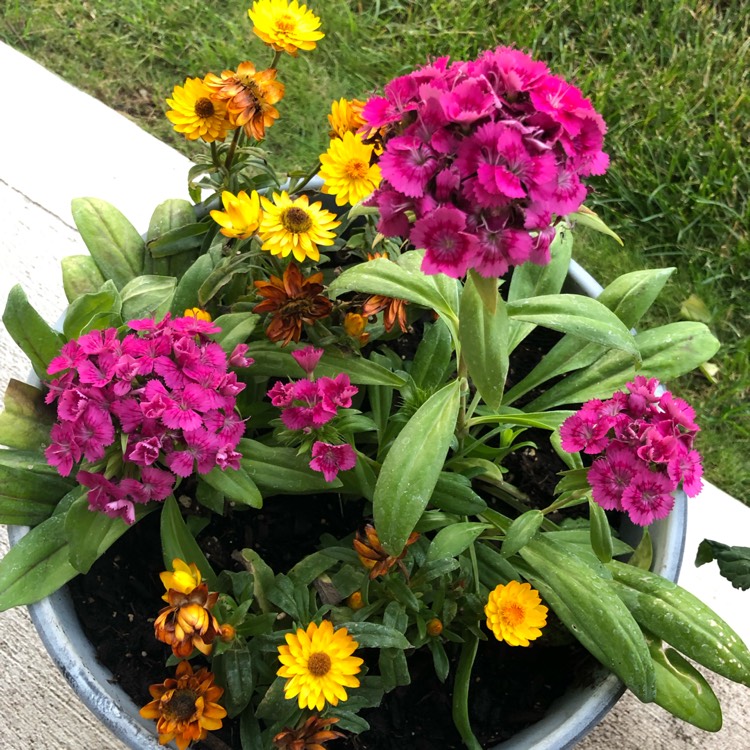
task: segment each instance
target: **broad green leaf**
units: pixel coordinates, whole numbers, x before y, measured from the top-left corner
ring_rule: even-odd
[[[213,262],[209,254],[200,256],[184,273],[177,285],[172,299],[171,310],[172,315],[176,317],[182,316],[185,310],[198,305],[198,289],[213,270]]]
[[[159,259],[179,254],[186,251],[200,248],[204,237],[210,227],[209,222],[201,222],[184,225],[170,229],[152,241],[148,243],[148,250],[154,259]]]
[[[544,520],[544,516],[540,510],[529,510],[524,513],[513,521],[507,531],[502,545],[500,554],[504,558],[510,557],[518,552],[530,542],[536,535]]]
[[[729,546],[721,543],[706,539],[699,546],[695,562],[697,567],[716,559],[721,575],[732,583],[733,587],[743,590],[750,588],[750,547],[738,546]]]
[[[101,541],[110,538],[114,541],[131,528],[122,518],[111,518],[101,512],[89,510],[88,499],[84,494],[74,502],[65,515],[65,531],[69,547],[69,561],[78,573],[87,573],[92,565],[110,544],[102,547]],[[156,504],[149,506],[137,506],[136,511],[136,522],[155,509]]]
[[[226,708],[229,718],[233,718],[240,714],[249,703],[253,696],[254,686],[252,662],[253,658],[246,645],[241,647],[235,646],[228,650],[223,652],[212,659],[212,671],[216,674],[217,682],[226,689],[222,698],[222,705]]]
[[[607,226],[605,222],[592,210],[583,205],[575,212],[567,215],[567,219],[595,230],[596,231],[609,236],[616,240],[622,247],[624,244],[619,236]]]
[[[384,549],[393,555],[399,555],[426,506],[431,496],[441,472],[453,437],[459,408],[461,382],[457,380],[443,388],[428,399],[409,420],[397,437],[383,463],[375,489],[374,502],[374,512],[375,524]]]
[[[360,648],[390,648],[405,649],[410,648],[410,643],[399,629],[372,622],[348,622],[343,624]]]
[[[533,263],[525,263],[514,268],[508,292],[508,302],[532,297],[557,294],[562,290],[569,269],[573,242],[573,233],[563,227],[559,227],[550,247],[551,261],[545,265],[537,265]],[[507,348],[509,352],[514,351],[517,346],[535,327],[534,323],[511,320],[509,327],[509,337]]]
[[[441,315],[451,330],[455,338],[457,334],[457,320],[455,311],[444,297],[434,280],[419,271],[409,270],[406,263],[397,264],[385,258],[377,259],[356,265],[346,270],[331,283],[328,289],[329,296],[335,298],[344,293],[353,291],[372,294],[378,294],[400,299],[404,299],[429,309],[433,309]],[[411,253],[404,253],[402,259]]]
[[[83,294],[70,304],[66,312],[63,327],[63,331],[67,339],[75,339],[99,326],[91,326],[97,316],[110,313],[116,316],[120,314],[122,307],[121,296],[112,280],[108,280],[101,285],[98,291]]]
[[[333,377],[342,372],[348,375],[352,383],[359,385],[382,385],[399,388],[407,382],[404,378],[381,365],[361,357],[346,357],[327,352],[321,359],[315,371],[317,377]],[[300,378],[303,372],[290,353],[299,347],[288,347],[282,348],[270,342],[258,342],[253,344],[249,352],[256,360],[252,368],[253,376]]]
[[[213,339],[222,346],[223,350],[229,355],[238,344],[245,343],[257,325],[261,316],[251,313],[231,313],[220,316],[214,320],[214,323],[221,328],[220,332],[213,335]]]
[[[410,374],[418,388],[428,391],[438,388],[443,384],[452,366],[451,359],[453,348],[450,332],[445,324],[440,319],[432,324],[425,325],[422,337],[413,359]]]
[[[341,481],[326,482],[321,473],[310,469],[308,457],[297,455],[296,449],[288,448],[271,447],[254,440],[241,439],[237,450],[242,453],[241,466],[256,485],[262,489],[264,495],[283,494],[305,494],[340,487]]]
[[[170,199],[158,205],[152,214],[147,234],[147,246],[145,257],[144,270],[148,273],[164,275],[170,275],[180,278],[198,256],[200,248],[200,241],[197,246],[179,250],[176,255],[157,258],[151,253],[151,245],[167,233],[195,222],[195,210],[191,202],[181,199]]]
[[[379,650],[378,667],[384,689],[389,691],[397,687],[410,684],[411,679],[406,658],[403,650],[396,648],[383,648]]]
[[[665,641],[689,658],[725,677],[750,687],[750,651],[739,636],[712,609],[686,590],[656,574],[612,560],[608,565],[614,576],[614,581],[610,581],[610,586],[625,603],[641,626],[657,637]]]
[[[471,276],[466,280],[461,298],[459,336],[461,347],[461,355],[467,367],[471,379],[484,400],[491,408],[496,409],[501,405],[509,363],[508,350],[509,324],[505,302],[496,295],[494,311],[490,311],[484,302],[475,282],[475,278]]]
[[[445,303],[446,314],[451,313],[453,317],[458,315],[461,286],[459,281],[442,273],[427,275],[422,270],[424,251],[417,250],[402,253],[397,260],[398,265],[410,272],[426,279],[428,284]]]
[[[105,282],[104,278],[94,260],[90,255],[73,255],[62,257],[61,263],[63,286],[68,302],[72,302],[81,295],[98,291]]]
[[[551,607],[569,630],[601,663],[612,671],[644,702],[654,701],[656,688],[654,669],[648,647],[638,625],[628,609],[614,592],[612,582],[602,577],[591,567],[576,556],[566,545],[553,542],[543,536],[538,536],[519,551],[523,562],[516,563],[523,575],[540,593],[545,603]]]
[[[77,228],[92,257],[105,279],[111,279],[119,289],[143,272],[145,244],[139,233],[118,209],[105,201],[97,198],[77,198],[72,201],[72,215]]]
[[[263,498],[257,486],[247,471],[242,467],[238,470],[227,468],[223,470],[217,466],[208,473],[201,476],[202,480],[215,489],[221,492],[226,498],[238,503],[260,509],[263,505]]]
[[[574,335],[579,338],[599,344],[608,348],[620,350],[628,353],[636,362],[641,358],[633,336],[629,330],[615,314],[595,299],[581,295],[551,294],[510,302],[507,307],[509,318],[528,322],[565,333]]]
[[[486,509],[487,505],[485,501],[473,491],[470,480],[460,474],[442,471],[439,477],[430,500],[431,505],[445,512],[461,515],[476,515]]]
[[[1,450],[0,455],[0,523],[7,524],[34,526],[49,517],[57,504],[76,484],[72,481],[59,476],[46,462],[41,454],[24,451]]]
[[[164,501],[161,516],[161,541],[164,564],[167,570],[172,570],[172,560],[178,558],[188,564],[193,563],[197,566],[211,590],[216,590],[217,577],[195,539],[190,533],[183,519],[178,505],[173,494]]]
[[[122,316],[125,321],[142,318],[149,317],[159,320],[170,310],[173,295],[175,291],[177,282],[173,276],[144,275],[138,277],[127,284],[121,289],[122,303]]]
[[[472,522],[461,522],[446,527],[440,530],[431,542],[427,552],[426,560],[429,562],[448,557],[456,557],[472,545],[485,529],[492,528],[487,524]]]
[[[15,285],[9,292],[2,320],[9,334],[30,360],[33,368],[41,380],[47,377],[47,368],[51,360],[58,355],[62,346],[65,342],[65,338],[46,323],[28,301],[24,292],[20,285]]]
[[[647,637],[656,675],[656,693],[655,702],[673,715],[706,731],[716,732],[722,727],[722,713],[720,704],[710,685],[699,671],[678,652],[670,648],[662,649],[661,640]]]
[[[626,327],[632,328],[638,323],[643,315],[651,306],[674,269],[668,268],[633,272],[620,276],[604,289],[597,299],[616,314]],[[510,389],[504,396],[504,403],[509,404],[532,389],[552,378],[587,366],[601,358],[606,352],[605,348],[597,344],[586,342],[575,336],[566,335],[546,354],[542,360],[525,378]]]
[[[54,409],[44,403],[42,391],[26,383],[11,378],[6,391],[4,399],[5,409],[0,415],[0,444],[13,448],[38,451],[42,450],[50,443],[50,431],[55,419]]]
[[[655,377],[666,382],[689,372],[711,358],[719,348],[719,342],[704,324],[691,322],[677,322],[639,333],[634,340],[641,352],[642,364],[636,373],[648,377]],[[581,403],[594,398],[608,398],[636,374],[631,357],[624,352],[609,351],[585,369],[574,373],[550,388],[525,407],[532,411],[542,411],[564,404]]]

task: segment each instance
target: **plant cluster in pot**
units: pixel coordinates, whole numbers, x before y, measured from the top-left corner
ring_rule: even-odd
[[[163,658],[160,676],[140,695],[142,723],[121,714],[122,694],[116,686],[85,687],[91,704],[111,694],[107,720],[133,748],[175,743],[262,749],[432,747],[430,723],[445,747],[564,747],[574,742],[625,687],[708,731],[721,726],[719,702],[687,657],[733,680],[750,684],[750,653],[710,609],[675,584],[687,496],[699,492],[701,471],[693,409],[658,385],[708,360],[718,344],[703,324],[687,322],[642,330],[639,323],[670,275],[670,268],[626,274],[593,297],[564,291],[576,223],[613,234],[584,204],[584,178],[606,170],[602,119],[582,93],[518,50],[500,47],[466,63],[440,59],[388,83],[383,96],[333,103],[330,147],[312,171],[332,210],[310,195],[309,175],[279,176],[256,145],[280,115],[275,107],[285,92],[276,70],[283,55],[312,50],[323,35],[311,10],[283,0],[259,0],[249,12],[256,32],[275,52],[268,70],[249,63],[175,87],[168,116],[179,132],[212,145],[189,175],[196,202],[170,200],[157,207],[145,241],[115,208],[92,198],[74,202],[74,219],[91,255],[66,259],[62,274],[70,303],[60,332],[43,323],[17,286],[9,296],[3,320],[41,380],[41,388],[12,382],[0,422],[0,470],[10,491],[0,501],[0,521],[32,527],[0,563],[0,608],[53,600],[65,611],[55,626],[67,631],[73,605],[58,590],[80,573],[95,584],[116,550],[121,569],[145,568],[133,589],[115,585],[124,603],[150,585],[154,593],[143,614]],[[596,669],[581,722],[548,717],[528,728],[492,725],[515,663],[526,686],[512,691],[534,703],[532,674],[560,646],[588,651]],[[555,478],[548,493],[520,485],[531,450]],[[100,670],[90,649],[64,664],[86,683]],[[556,334],[532,360],[543,329]],[[556,716],[570,714],[569,697]]]

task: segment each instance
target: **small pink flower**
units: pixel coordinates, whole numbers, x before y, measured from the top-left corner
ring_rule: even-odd
[[[560,429],[563,449],[571,453],[582,451],[588,454],[595,454],[600,453],[609,445],[608,426],[606,422],[602,423],[592,411],[582,409],[565,420]]]
[[[310,463],[310,467],[314,470],[323,473],[325,481],[330,482],[335,479],[339,471],[349,470],[356,465],[356,453],[349,444],[335,445],[318,441],[313,445],[312,452],[313,459]]]
[[[47,372],[53,374],[71,368],[75,369],[85,359],[86,355],[75,340],[71,340],[62,346],[60,354],[52,359],[49,364]]]
[[[320,378],[316,381],[318,389],[318,393],[322,399],[322,405],[325,410],[335,414],[339,408],[350,408],[352,404],[352,397],[358,393],[358,388],[350,383],[349,377],[344,373],[340,373],[332,379],[326,377]]]
[[[79,484],[89,488],[87,496],[90,510],[103,512],[111,518],[123,518],[127,524],[132,525],[135,521],[135,513],[133,501],[126,499],[125,492],[113,482],[106,479],[103,475],[82,470],[77,473],[76,480]]]
[[[675,486],[681,481],[683,490],[688,497],[693,497],[699,494],[703,487],[702,477],[703,471],[700,454],[696,450],[691,450],[681,456],[675,458],[670,461],[667,467],[667,471]]]
[[[638,462],[631,450],[621,445],[613,443],[608,448],[605,456],[598,458],[589,469],[587,477],[592,489],[592,494],[594,501],[606,510],[615,510],[622,511],[622,496],[625,489],[629,486],[633,473],[637,468]]]
[[[155,462],[159,458],[161,447],[161,441],[158,437],[154,436],[147,439],[137,442],[126,455],[126,459],[141,466],[149,466]]]
[[[49,464],[57,469],[58,473],[62,476],[69,476],[74,464],[81,460],[83,454],[81,448],[76,441],[71,423],[57,424],[53,425],[50,435],[51,443],[45,450],[45,456]]]
[[[294,399],[294,382],[285,383],[281,381],[276,381],[272,387],[267,391],[267,395],[271,400],[272,404],[277,407],[283,408],[291,405]]]
[[[634,476],[629,485],[624,491],[622,497],[622,508],[626,511],[633,522],[642,526],[650,525],[653,521],[665,518],[674,507],[674,499],[672,495],[673,485],[668,478],[663,474],[641,468]]]
[[[77,444],[81,447],[84,457],[89,461],[96,461],[104,457],[105,449],[114,441],[115,431],[110,414],[101,407],[90,403],[80,418],[73,425],[73,431]]]
[[[247,344],[241,344],[236,345],[229,358],[229,365],[233,367],[248,367],[254,363],[254,358],[245,356],[249,348]]]
[[[390,141],[388,150],[381,157],[379,163],[383,178],[389,182],[395,189],[407,196],[416,198],[424,195],[429,181],[439,169],[439,163],[433,150],[426,144],[416,137],[400,136]]]
[[[309,378],[312,374],[324,353],[323,349],[316,348],[312,346],[308,346],[301,349],[290,352],[298,364],[304,370]]]
[[[455,207],[441,207],[416,222],[412,230],[410,238],[415,247],[426,249],[422,264],[422,271],[428,274],[443,273],[454,278],[459,278],[466,274],[476,243],[475,237],[466,231],[466,214]]]

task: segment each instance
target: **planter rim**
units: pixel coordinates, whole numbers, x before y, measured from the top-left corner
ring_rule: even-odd
[[[99,663],[93,646],[84,633],[77,617],[68,588],[64,587],[48,597],[27,607],[31,618],[48,653],[81,700],[114,735],[133,750],[161,750],[153,722],[142,718],[135,703],[115,681],[111,672]],[[602,667],[599,679],[589,685],[572,689],[552,704],[545,718],[519,732],[512,738],[495,746],[490,750],[569,750],[599,723],[624,693],[626,686],[615,676]],[[677,580],[684,551],[687,517],[686,496],[679,490],[675,495],[675,507],[667,518],[652,525],[650,529],[654,544],[653,571],[673,581]],[[602,292],[602,286],[575,261],[570,260],[569,279],[579,292],[595,298]],[[15,544],[29,531],[29,527],[7,526],[11,545]]]

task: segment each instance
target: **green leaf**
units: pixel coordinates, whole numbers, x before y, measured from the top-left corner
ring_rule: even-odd
[[[164,502],[161,514],[161,539],[163,558],[167,570],[172,570],[172,560],[178,558],[188,564],[193,563],[197,566],[203,578],[207,582],[210,589],[215,590],[217,581],[216,575],[194,538],[189,531],[183,519],[176,500],[172,494]]]
[[[200,478],[210,486],[224,494],[226,498],[241,504],[248,505],[254,508],[261,508],[263,504],[263,499],[258,487],[244,468],[237,470],[229,468],[223,470],[218,466]]]
[[[195,221],[195,210],[191,202],[181,199],[170,199],[158,205],[152,214],[147,234],[147,247],[144,267],[146,272],[163,275],[170,275],[180,278],[198,256],[200,249],[200,242],[195,246],[180,249],[175,255],[157,258],[153,254],[151,249],[153,243],[172,230],[176,230]]]
[[[520,571],[540,593],[546,604],[550,606],[568,629],[602,664],[618,675],[641,701],[648,702],[654,700],[656,688],[654,669],[648,647],[637,623],[612,588],[612,582],[602,577],[591,567],[580,559],[564,544],[553,542],[544,535],[537,537],[520,550],[522,561],[515,563]]]
[[[215,319],[214,323],[221,328],[220,332],[213,335],[213,339],[222,346],[222,348],[227,354],[231,354],[235,347],[239,344],[245,343],[257,325],[261,316],[251,313],[243,312],[245,313],[233,313],[222,315]]]
[[[405,655],[403,650],[395,648],[382,648],[379,655],[378,666],[384,689],[388,691],[400,686],[408,685],[411,681],[411,677]]]
[[[343,624],[360,648],[385,648],[408,649],[411,645],[402,632],[395,628],[372,622],[348,622]]]
[[[111,518],[101,512],[89,510],[88,497],[84,495],[74,501],[65,515],[65,533],[68,539],[69,549],[69,561],[78,573],[87,573],[91,566],[108,547],[131,527],[122,518]],[[136,510],[136,522],[152,511],[157,507],[138,506]],[[103,546],[102,541],[111,540]]]
[[[159,320],[170,310],[172,299],[177,283],[176,279],[171,276],[143,275],[134,279],[123,287],[121,292],[122,300],[122,316],[125,321],[147,317]]]
[[[382,385],[399,388],[407,383],[403,377],[380,365],[361,357],[342,356],[327,352],[320,360],[315,372],[317,377],[333,377],[342,372],[348,375],[352,383],[359,385]],[[299,378],[303,372],[290,353],[299,347],[288,347],[282,348],[270,342],[256,342],[249,353],[257,360],[252,367],[252,376],[267,377],[285,377]]]
[[[508,529],[501,548],[501,555],[504,559],[510,557],[518,552],[530,542],[536,535],[544,520],[544,516],[542,512],[538,510],[529,510],[514,520]]]
[[[212,671],[216,674],[217,682],[225,688],[225,692],[222,698],[222,705],[226,708],[229,718],[233,718],[239,715],[249,703],[253,696],[254,684],[252,662],[252,656],[246,645],[242,647],[236,646],[212,658]]]
[[[374,500],[374,518],[379,537],[384,548],[389,554],[399,555],[429,501],[441,472],[453,437],[459,408],[461,382],[457,380],[443,388],[428,399],[409,420],[397,437],[383,463],[375,489]]]
[[[494,310],[490,311],[486,305],[472,275],[466,280],[461,298],[459,337],[461,345],[461,355],[467,366],[471,379],[484,400],[493,409],[499,408],[502,400],[509,363],[508,350],[509,322],[505,302],[496,295]]]
[[[453,524],[442,529],[438,533],[433,539],[427,552],[426,561],[429,562],[448,557],[455,557],[459,555],[475,542],[484,530],[491,527],[487,524],[472,522],[462,522]]]
[[[42,391],[26,383],[11,378],[6,391],[4,399],[5,409],[0,415],[0,444],[19,449],[41,451],[50,443],[50,431],[55,419],[54,409],[44,403]]]
[[[63,286],[68,302],[72,302],[80,296],[87,293],[96,292],[106,282],[94,260],[90,255],[73,255],[62,257],[61,262]]]
[[[256,551],[249,548],[242,549],[242,556],[246,562],[253,577],[253,595],[255,599],[259,604],[263,613],[269,612],[268,592],[273,588],[275,577],[273,571],[265,562]]]
[[[640,360],[640,354],[630,331],[614,313],[596,300],[582,295],[552,294],[509,302],[507,307],[509,318],[529,322],[599,344],[608,348],[627,352],[636,362]]]
[[[209,254],[204,254],[199,257],[184,273],[175,290],[170,310],[173,316],[178,317],[183,315],[185,310],[198,305],[198,291],[200,287],[213,270],[213,262]]]
[[[242,439],[237,448],[242,454],[241,465],[247,475],[261,489],[266,496],[274,494],[306,494],[342,486],[340,481],[326,482],[321,473],[313,471],[309,466],[309,460],[303,456],[298,456],[294,449],[267,446],[260,442],[248,439]]]
[[[452,368],[451,359],[453,348],[450,332],[440,318],[432,324],[426,324],[424,328],[422,338],[415,353],[410,373],[417,387],[428,392],[441,386]]]
[[[65,338],[46,323],[35,309],[30,305],[24,292],[20,285],[15,285],[9,292],[2,320],[9,334],[30,360],[33,368],[41,380],[47,377],[47,368],[51,360],[59,354],[61,348],[65,342]]]
[[[50,516],[60,499],[70,491],[75,484],[72,480],[63,479],[48,465],[41,454],[25,451],[0,450],[0,523],[7,524],[35,526]]]
[[[605,223],[594,211],[583,205],[577,211],[567,215],[568,220],[590,228],[596,231],[609,236],[616,240],[621,246],[625,246],[620,237],[612,230]]]
[[[514,268],[508,292],[508,302],[538,296],[557,294],[562,290],[569,268],[573,242],[573,233],[563,227],[559,227],[550,248],[551,262],[542,266],[532,263],[525,263]],[[517,346],[535,327],[534,323],[511,320],[509,328],[509,340],[506,345],[509,352],[514,351]]]
[[[143,272],[145,245],[139,233],[118,209],[105,201],[95,198],[77,198],[72,201],[72,215],[77,228],[92,257],[105,279],[111,279],[119,289]]]
[[[633,272],[620,276],[607,286],[598,297],[598,301],[613,311],[628,329],[636,326],[645,312],[651,307],[673,270],[668,268]],[[606,353],[606,349],[594,343],[586,343],[576,336],[566,335],[546,354],[542,360],[522,381],[518,383],[505,394],[504,403],[508,404],[548,380],[568,372],[586,367],[600,358]]]
[[[354,266],[346,270],[329,285],[328,293],[331,298],[335,298],[344,293],[354,291],[365,293],[383,295],[399,299],[404,299],[437,312],[442,316],[457,339],[457,316],[449,301],[443,295],[433,279],[417,270],[409,270],[407,262],[395,263],[385,258],[379,258]],[[401,256],[402,260],[416,251],[410,251]]]
[[[451,472],[441,472],[430,500],[430,505],[446,512],[461,515],[477,515],[487,508],[487,503],[477,494],[472,489],[470,480],[463,475]]]
[[[592,548],[597,557],[601,562],[606,563],[612,561],[613,551],[613,543],[611,529],[609,522],[604,509],[590,498],[589,499],[590,539]]]
[[[625,603],[637,621],[647,630],[668,643],[689,658],[725,677],[750,687],[750,652],[739,636],[709,607],[684,589],[656,574],[612,560],[607,566],[615,578],[610,583],[612,588]]]
[[[204,236],[210,228],[208,221],[183,225],[168,230],[152,241],[148,242],[148,250],[154,259],[160,259],[179,254],[189,250],[200,249]],[[188,206],[192,209],[192,205],[185,201]]]
[[[699,671],[679,653],[671,648],[662,649],[661,640],[647,637],[656,675],[656,693],[655,702],[673,715],[689,723],[706,731],[718,731],[722,725],[722,713],[720,704],[710,685]]]
[[[697,567],[716,559],[721,575],[731,582],[733,587],[743,590],[750,588],[750,548],[741,546],[728,546],[721,543],[706,539],[699,545],[695,563]]]
[[[66,312],[63,327],[63,331],[67,339],[75,339],[99,326],[91,325],[98,316],[109,314],[119,315],[122,308],[122,303],[120,294],[112,281],[107,279],[97,291],[81,295],[70,304]]]
[[[635,342],[641,353],[642,363],[637,373],[646,377],[656,377],[663,381],[669,381],[694,369],[712,357],[719,348],[719,342],[704,324],[689,322],[677,322],[639,333],[635,337]],[[608,398],[636,374],[631,356],[619,351],[608,351],[585,369],[573,374],[551,387],[525,407],[528,411],[542,411],[564,404],[581,403],[594,398]]]
[[[441,641],[437,639],[430,639],[427,644],[432,656],[436,675],[441,682],[445,682],[448,676],[450,669],[450,665],[448,657],[444,647]]]

